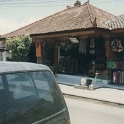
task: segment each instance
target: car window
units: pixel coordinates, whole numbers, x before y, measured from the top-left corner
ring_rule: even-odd
[[[41,119],[43,118],[56,113],[62,110],[63,108],[62,100],[61,98],[58,90],[55,83],[55,80],[52,75],[50,71],[40,71],[38,72],[30,72],[30,76],[31,75],[33,80],[35,83],[38,93],[40,98],[44,99],[44,104],[40,104],[39,107],[39,111],[41,114],[40,116],[40,114],[37,116],[39,121]],[[44,116],[41,116],[42,115]]]
[[[2,90],[3,94],[0,96],[2,96],[0,99],[0,103],[2,107],[0,107],[0,124],[25,124],[30,124],[50,116],[62,110],[63,109],[63,105],[60,94],[58,90],[54,79],[51,72],[49,71],[37,71],[35,72],[31,72],[17,73],[2,75],[1,83],[5,83],[6,88],[3,87],[4,93]]]
[[[33,80],[35,83],[36,87],[38,91],[38,93],[40,97],[45,99],[45,100],[53,102],[53,97],[51,92],[53,92],[51,88],[50,90],[50,86],[45,76],[44,77],[44,72],[33,72],[32,75]]]
[[[6,75],[8,81],[9,89],[9,90],[14,92],[14,99],[20,99],[25,97],[30,96],[34,94],[36,94],[36,92],[33,86],[33,83],[29,81],[27,73],[20,73],[16,74],[10,74]]]

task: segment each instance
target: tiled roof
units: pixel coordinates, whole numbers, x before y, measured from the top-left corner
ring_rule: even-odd
[[[111,29],[124,28],[124,14],[119,16],[118,16],[106,22],[106,23],[110,28]]]
[[[3,37],[11,37],[19,35],[28,34],[41,34],[53,32],[65,31],[69,31],[79,29],[86,29],[94,27],[99,28],[103,28],[108,29],[108,26],[104,23],[108,20],[115,17],[115,16],[109,13],[97,8],[93,6],[87,2],[80,6],[68,7],[68,8],[64,10],[47,17],[36,22],[21,28],[17,30],[2,36]]]

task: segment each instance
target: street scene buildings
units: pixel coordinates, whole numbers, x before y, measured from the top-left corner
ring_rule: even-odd
[[[124,30],[124,15],[119,16],[117,17],[90,4],[89,1],[82,4],[77,0],[73,7],[69,6],[64,10],[47,17],[14,31],[4,35],[0,36],[1,44],[5,44],[6,38],[10,37],[19,36],[25,34],[29,34],[32,39],[32,48],[29,53],[33,56],[30,57],[30,62],[38,63],[42,63],[49,66],[53,72],[55,74],[79,76],[84,76],[94,78],[98,72],[98,76],[103,80],[106,80],[108,84],[115,84],[123,86],[124,82],[124,41],[123,43],[124,38],[123,34]],[[5,46],[1,45],[1,55],[4,51]]]

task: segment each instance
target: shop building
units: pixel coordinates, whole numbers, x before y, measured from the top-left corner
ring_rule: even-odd
[[[124,13],[123,15],[117,16],[117,17],[106,22],[106,24],[110,27],[111,31],[110,32],[113,36],[112,35],[110,40],[111,46],[111,52],[113,55],[109,57],[109,61],[107,62],[108,66],[109,74],[109,79],[111,84],[115,84],[120,85],[124,84]]]
[[[122,28],[118,30],[112,29],[111,22],[115,16],[96,7],[92,5],[87,2],[81,5],[80,2],[72,7],[69,6],[64,10],[47,17],[24,27],[8,34],[2,37],[11,37],[24,34],[30,34],[31,37],[36,48],[36,55],[38,63],[42,63],[49,66],[54,73],[68,74],[75,75],[85,75],[93,77],[95,76],[95,72],[101,74],[103,78],[109,80],[109,84],[112,80],[112,75],[111,70],[108,66],[108,62],[117,56],[123,56],[123,50],[119,52],[113,52],[112,42],[116,39],[123,41],[123,30],[121,33]],[[123,48],[123,43],[122,46]]]
[[[38,45],[40,42],[40,47],[36,47],[38,52],[40,48],[42,50],[41,55],[37,55],[38,59],[38,61],[43,63],[47,65],[56,73],[66,74],[81,75],[85,75],[93,77],[95,77],[95,73],[97,73],[102,74],[102,75],[104,79],[108,79],[108,75],[107,62],[112,55],[111,56],[110,47],[110,39],[111,35],[110,33],[109,26],[105,24],[106,21],[116,17],[115,16],[109,13],[95,7],[89,4],[89,2],[87,2],[82,5],[78,5],[73,7],[69,7],[63,11],[62,11],[51,16],[46,18],[46,19],[41,21],[44,25],[46,20],[50,24],[46,26],[48,26],[50,31],[51,29],[53,30],[49,33],[43,34],[32,34],[30,35],[32,38],[34,42],[38,42]],[[52,19],[54,23],[50,23]],[[56,29],[56,33],[52,31]],[[56,24],[56,26],[53,25]]]

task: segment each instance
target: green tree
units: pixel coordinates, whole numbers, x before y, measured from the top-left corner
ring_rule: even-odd
[[[31,38],[27,35],[21,35],[23,36],[18,36],[11,38],[7,38],[6,43],[7,50],[8,48],[10,53],[11,53],[13,61],[23,61],[24,62],[28,60],[29,47],[30,47],[31,42]]]

